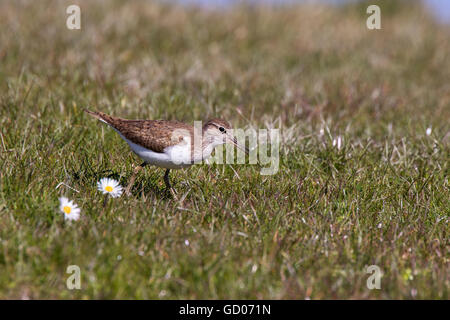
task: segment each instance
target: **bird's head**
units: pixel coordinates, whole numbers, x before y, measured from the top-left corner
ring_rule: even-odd
[[[248,149],[238,143],[236,137],[232,133],[232,128],[230,124],[225,120],[219,119],[211,119],[206,122],[203,127],[203,136],[207,143],[211,143],[215,146],[227,143],[233,144],[234,145],[248,154]]]

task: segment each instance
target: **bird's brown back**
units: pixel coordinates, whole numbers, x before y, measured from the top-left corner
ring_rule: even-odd
[[[111,116],[101,112],[96,111],[84,110],[90,115],[110,125],[122,134],[127,139],[134,143],[156,152],[162,153],[166,147],[175,145],[181,142],[188,133],[193,138],[194,127],[178,121],[160,120],[129,120]]]

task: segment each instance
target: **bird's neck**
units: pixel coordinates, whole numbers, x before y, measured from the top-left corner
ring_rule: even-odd
[[[203,136],[201,140],[201,143],[200,141],[196,144],[195,142],[193,148],[194,152],[193,155],[195,161],[199,161],[210,157],[215,147],[221,144],[214,140],[213,137],[206,135],[208,134],[203,134]]]

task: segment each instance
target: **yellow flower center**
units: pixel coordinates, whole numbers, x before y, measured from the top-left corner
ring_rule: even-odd
[[[66,214],[70,214],[71,210],[71,207],[67,206],[65,206],[64,205],[63,210]]]
[[[113,191],[113,187],[109,186],[106,186],[105,189],[107,192],[112,192]]]

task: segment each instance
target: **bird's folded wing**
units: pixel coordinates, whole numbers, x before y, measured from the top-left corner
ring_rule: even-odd
[[[178,121],[156,120],[130,120],[114,117],[98,111],[92,111],[85,109],[84,111],[94,117],[108,124],[121,133],[124,137],[132,142],[152,151],[162,153],[165,148],[178,144],[184,140],[184,137],[188,136],[193,137],[193,127]]]
[[[181,143],[186,136],[190,136],[192,133],[192,128],[189,126],[177,121],[153,120],[133,120],[115,119],[114,123],[110,124],[119,131],[127,139],[143,147],[156,152],[163,152],[165,148]]]

